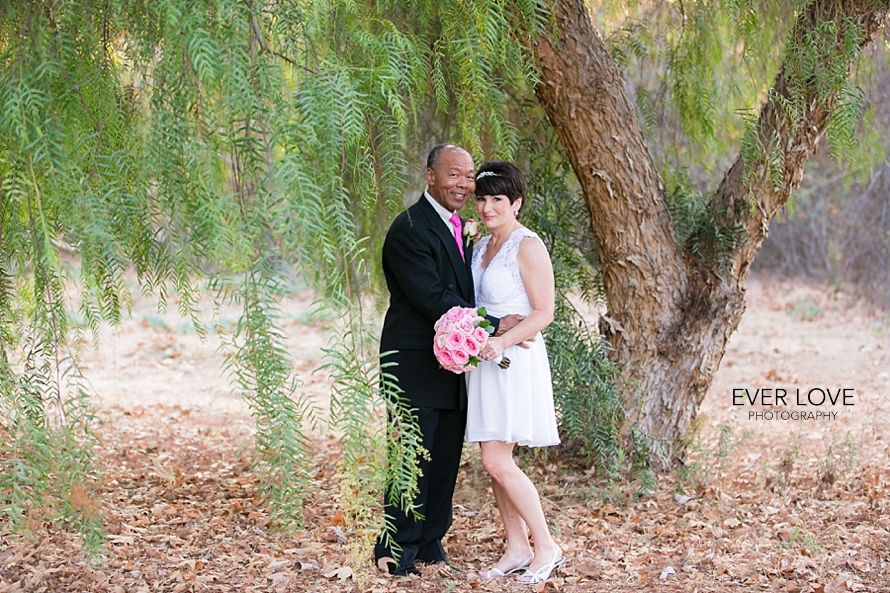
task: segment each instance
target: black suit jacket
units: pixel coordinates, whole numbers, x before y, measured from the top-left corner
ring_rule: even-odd
[[[393,362],[398,364],[383,371],[394,375],[412,407],[424,407],[444,409],[464,409],[466,405],[466,387],[464,377],[442,369],[433,355],[434,323],[452,306],[472,307],[476,301],[471,270],[472,248],[464,239],[464,259],[462,259],[451,231],[425,197],[421,196],[419,200],[396,218],[387,233],[382,254],[384,274],[390,294],[390,304],[385,317],[381,338],[381,352],[398,351],[382,359],[384,363]]]

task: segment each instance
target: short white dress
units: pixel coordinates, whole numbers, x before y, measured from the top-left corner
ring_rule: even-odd
[[[468,410],[466,436],[467,442],[500,441],[532,447],[552,446],[560,443],[557,427],[549,362],[543,336],[539,332],[528,350],[517,346],[508,347],[502,354],[512,362],[508,369],[502,369],[493,362],[481,361],[476,369],[466,373],[468,389]],[[520,242],[527,236],[542,241],[535,233],[522,226],[513,232],[491,261],[486,269],[482,270],[482,257],[486,252],[490,237],[483,238],[474,250],[472,264],[477,307],[485,307],[489,315],[500,317],[510,314],[530,314],[531,306],[519,272],[518,255]]]

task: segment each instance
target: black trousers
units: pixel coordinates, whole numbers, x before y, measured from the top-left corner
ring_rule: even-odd
[[[422,444],[430,454],[430,461],[421,458],[420,467],[422,474],[418,480],[418,494],[414,502],[424,519],[415,521],[412,515],[405,513],[387,497],[385,504],[386,521],[395,526],[395,533],[391,538],[401,547],[400,551],[392,550],[380,536],[375,547],[375,558],[398,556],[398,567],[390,572],[401,574],[413,571],[415,559],[426,563],[445,562],[446,556],[441,541],[452,523],[452,499],[460,463],[466,423],[466,410],[446,410],[431,408],[418,408],[415,413],[422,435]]]

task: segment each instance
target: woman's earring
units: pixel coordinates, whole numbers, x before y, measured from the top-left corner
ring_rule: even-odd
[[[519,211],[515,210],[513,212],[514,217],[517,217],[518,216],[518,212]]]

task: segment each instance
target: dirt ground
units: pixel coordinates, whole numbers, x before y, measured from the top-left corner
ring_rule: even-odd
[[[700,412],[700,429],[685,472],[661,477],[651,497],[638,498],[634,482],[603,480],[559,463],[529,466],[553,530],[567,557],[565,568],[537,591],[766,591],[831,593],[845,591],[890,592],[890,450],[886,426],[890,416],[890,316],[839,290],[778,282],[762,277],[749,281],[747,310]],[[322,430],[314,439],[312,472],[319,488],[306,507],[306,529],[290,537],[271,530],[249,467],[253,424],[246,408],[221,374],[221,338],[215,329],[231,327],[238,315],[233,309],[208,314],[209,335],[204,339],[174,313],[159,315],[151,301],[136,300],[132,316],[115,334],[104,329],[97,349],[86,349],[86,374],[102,407],[97,431],[103,442],[98,456],[103,473],[98,492],[108,532],[107,553],[99,565],[85,563],[76,537],[43,523],[24,536],[0,535],[0,591],[103,591],[137,593],[160,591],[341,591],[373,593],[387,591],[519,591],[531,589],[504,579],[484,582],[472,574],[495,563],[503,540],[492,498],[475,452],[468,447],[455,498],[455,520],[446,544],[453,570],[429,567],[422,578],[394,579],[374,571],[371,562],[349,567],[337,506],[339,495],[333,477],[338,456],[338,443]],[[327,378],[314,372],[328,337],[308,313],[312,297],[300,293],[284,302],[288,346],[305,389],[324,407]],[[763,405],[763,396],[785,395],[785,405]]]

